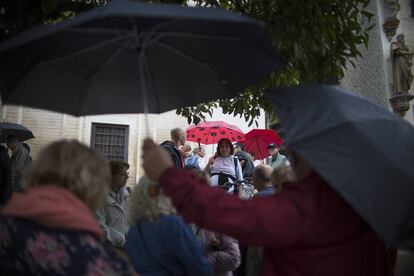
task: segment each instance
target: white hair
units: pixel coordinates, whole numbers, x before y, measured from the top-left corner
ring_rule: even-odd
[[[135,186],[129,199],[129,225],[135,225],[140,219],[145,218],[149,219],[150,221],[154,221],[158,219],[160,215],[164,215],[175,214],[176,211],[171,202],[170,198],[164,195],[161,189],[157,187],[157,183],[153,182],[148,178],[144,176],[145,177],[141,177],[137,185]],[[151,189],[154,191],[158,189],[158,194],[153,196],[150,195],[149,191]]]

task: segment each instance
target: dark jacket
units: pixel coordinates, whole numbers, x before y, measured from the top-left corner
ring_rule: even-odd
[[[7,149],[3,146],[0,145],[0,205],[4,205],[9,199],[12,193],[12,179],[11,162],[7,152]]]
[[[184,167],[184,163],[180,153],[178,149],[176,148],[175,144],[171,141],[166,141],[162,143],[161,142],[161,147],[167,150],[170,154],[173,160],[174,164],[176,168],[182,168]]]
[[[254,162],[251,156],[251,155],[246,152],[242,151],[241,151],[236,154],[236,155],[239,161],[244,160],[245,162],[245,163],[242,169],[243,174],[243,178],[250,177],[252,177],[253,172],[255,167],[254,164]]]

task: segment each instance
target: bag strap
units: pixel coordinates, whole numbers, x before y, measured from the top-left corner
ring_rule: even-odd
[[[237,161],[238,163],[238,158],[236,157],[234,157],[234,162],[235,170],[236,180],[239,180],[239,176],[238,167],[237,165],[238,165]]]
[[[149,256],[159,265],[165,270],[167,271],[168,275],[175,275],[169,271],[159,260],[152,255],[151,251],[148,246],[144,237],[143,232],[141,228],[141,224],[139,222],[138,225],[138,229],[141,235],[141,236],[144,246],[147,251]]]

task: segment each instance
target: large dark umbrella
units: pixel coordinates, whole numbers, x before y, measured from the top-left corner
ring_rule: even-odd
[[[14,38],[0,46],[0,89],[3,103],[24,105],[78,115],[113,113],[158,113],[184,106],[189,106],[205,101],[234,96],[248,86],[282,66],[265,35],[263,25],[259,22],[244,16],[216,8],[184,7],[173,5],[148,4],[137,1],[118,0],[85,13],[75,18],[53,26],[40,27]]]
[[[14,123],[5,122],[1,122],[0,125],[0,142],[3,143],[5,142],[7,137],[11,135],[16,136],[18,137],[20,141],[25,141],[34,137],[33,133],[29,129],[24,126],[20,124]]]
[[[302,87],[277,89],[269,91],[267,95],[272,102],[285,131],[285,142],[287,146],[302,155],[320,175],[366,220],[387,245],[414,249],[414,129],[409,123],[386,110],[362,97],[346,91],[336,86],[313,85]]]

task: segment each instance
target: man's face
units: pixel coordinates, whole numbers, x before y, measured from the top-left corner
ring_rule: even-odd
[[[241,148],[237,146],[234,148],[234,153],[236,154],[240,152],[241,150]]]
[[[274,155],[278,153],[279,149],[277,148],[269,148],[268,151],[269,155]]]
[[[6,143],[7,147],[11,150],[13,151],[17,146],[18,141],[15,139],[9,139]]]
[[[180,145],[184,145],[186,142],[186,135],[184,131],[181,131],[179,134],[179,141]]]
[[[117,191],[126,185],[127,181],[129,177],[128,171],[125,167],[123,168],[122,168],[120,172],[114,176],[113,185],[113,189]]]

